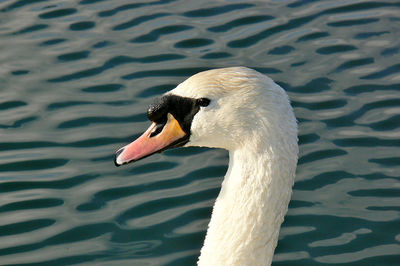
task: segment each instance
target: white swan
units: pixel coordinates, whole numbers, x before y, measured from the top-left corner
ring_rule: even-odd
[[[117,166],[143,158],[171,147],[186,146],[203,146],[227,149],[229,153],[229,167],[222,184],[221,190],[213,208],[212,216],[198,262],[199,265],[267,265],[271,264],[281,224],[287,211],[295,175],[298,151],[297,138],[297,123],[287,95],[284,90],[269,78],[251,69],[243,67],[234,67],[206,71],[196,74],[165,94],[149,108],[148,117],[153,123],[147,131],[134,142],[122,148],[116,153],[115,162]]]

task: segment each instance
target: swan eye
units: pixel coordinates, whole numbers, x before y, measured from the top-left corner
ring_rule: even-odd
[[[199,98],[201,99],[197,99],[197,102],[199,106],[205,107],[209,105],[211,101],[210,99],[206,98]]]

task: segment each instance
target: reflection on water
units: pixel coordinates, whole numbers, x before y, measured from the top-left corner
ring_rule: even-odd
[[[251,67],[270,76],[286,89],[290,95],[299,123],[300,160],[290,208],[283,225],[274,261],[276,265],[310,264],[395,265],[400,261],[399,201],[400,129],[400,44],[398,36],[400,25],[400,4],[396,1],[220,1],[127,1],[83,0],[79,2],[13,0],[0,2],[0,113],[0,260],[2,264],[57,265],[85,263],[99,265],[121,264],[194,265],[203,241],[212,206],[227,166],[227,152],[220,150],[193,148],[172,150],[124,168],[113,167],[112,155],[117,148],[135,138],[148,126],[145,110],[154,97],[172,88],[192,74],[210,68],[243,65]]]

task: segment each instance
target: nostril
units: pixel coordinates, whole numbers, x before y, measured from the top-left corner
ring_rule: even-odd
[[[159,134],[163,129],[165,125],[165,123],[160,123],[159,125],[158,123],[152,132],[151,131],[150,138],[155,136]]]

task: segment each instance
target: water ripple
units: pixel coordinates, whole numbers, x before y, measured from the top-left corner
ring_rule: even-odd
[[[333,157],[340,156],[347,154],[347,152],[343,150],[339,149],[330,149],[328,150],[316,151],[308,154],[301,157],[300,158],[298,162],[299,165],[313,161],[315,161]]]
[[[135,3],[122,5],[110,10],[101,11],[98,15],[101,17],[104,17],[113,16],[120,12],[125,11],[132,9],[136,9],[144,6],[148,6],[163,5],[173,2],[178,1],[176,0],[158,0],[160,1],[155,1],[151,2],[147,1],[148,2]]]
[[[14,10],[15,9],[23,7],[27,5],[34,4],[38,2],[47,1],[45,0],[30,1],[24,0],[19,0],[1,9],[0,10],[2,12],[9,12]]]
[[[175,44],[174,47],[179,48],[195,48],[200,47],[207,46],[213,43],[214,43],[214,41],[209,39],[201,38],[198,38],[194,39],[189,39],[181,41]]]
[[[400,147],[400,139],[382,139],[374,137],[358,137],[356,138],[352,138],[336,139],[332,142],[338,146],[345,147],[375,147],[379,146],[394,147]]]
[[[9,101],[0,103],[0,110],[4,110],[12,108],[17,108],[22,106],[26,106],[27,104],[27,103],[22,101],[16,100],[18,101]]]
[[[316,15],[312,16],[309,16],[309,17],[293,19],[289,21],[289,22],[285,24],[272,27],[257,34],[244,38],[236,40],[230,41],[227,45],[232,48],[243,48],[251,46],[256,44],[262,40],[280,32],[290,30],[296,27],[299,27],[313,20],[318,16]]]
[[[50,19],[57,18],[65,16],[71,15],[77,12],[77,9],[73,8],[63,8],[65,9],[60,9],[47,12],[40,14],[39,17],[43,19]]]
[[[351,87],[345,89],[344,91],[349,94],[354,95],[371,92],[378,91],[391,90],[396,91],[400,89],[400,83],[397,83],[388,85],[374,84],[368,84],[351,86]]]
[[[377,22],[380,20],[377,18],[365,18],[363,19],[346,20],[335,22],[327,23],[328,26],[337,27],[346,27],[350,26],[367,24]]]
[[[102,116],[94,117],[83,117],[66,121],[63,122],[58,125],[57,128],[70,128],[86,126],[93,124],[100,123],[106,123],[127,122],[133,122],[146,121],[146,119],[142,114],[138,115],[137,115],[122,117],[106,117]]]
[[[206,30],[208,30],[212,32],[225,32],[233,29],[237,27],[241,27],[245,25],[253,24],[258,23],[265,21],[270,20],[274,18],[273,16],[265,15],[261,15],[259,16],[249,16],[233,20],[229,22],[222,25],[210,27]]]
[[[356,50],[357,49],[355,46],[351,45],[331,45],[333,46],[328,46],[317,49],[316,52],[321,54],[325,54],[342,53],[348,51]]]
[[[385,158],[373,159],[375,158],[369,159],[369,162],[375,163],[380,165],[389,167],[390,166],[399,166],[400,164],[400,157],[387,157],[389,158]]]
[[[82,22],[77,22],[70,25],[70,30],[75,31],[82,31],[90,29],[94,27],[95,27],[95,22],[91,21],[80,21]]]
[[[71,61],[84,59],[88,57],[90,53],[90,51],[80,51],[78,52],[74,52],[70,53],[62,54],[58,56],[57,57],[58,60],[63,61]]]
[[[37,230],[53,225],[55,222],[54,220],[46,219],[36,219],[38,220],[33,220],[22,222],[16,223],[0,226],[0,237],[3,236],[21,234]],[[1,254],[1,249],[0,252]]]
[[[183,55],[173,54],[163,54],[155,56],[149,56],[140,58],[140,57],[136,58],[127,56],[117,56],[105,62],[102,66],[84,70],[76,72],[71,74],[65,75],[55,78],[49,79],[48,82],[63,82],[70,81],[78,79],[87,78],[96,75],[100,74],[106,70],[113,68],[119,65],[130,63],[150,63],[181,59],[185,57]]]
[[[136,37],[135,38],[131,40],[131,42],[136,43],[152,42],[157,40],[163,35],[175,33],[184,31],[192,29],[194,27],[183,25],[168,25],[170,26],[165,26],[154,30],[147,34]]]
[[[365,58],[352,60],[347,61],[338,66],[335,71],[345,71],[345,70],[361,66],[374,63],[374,59],[370,57],[369,58]]]
[[[362,79],[381,79],[393,74],[396,73],[400,72],[400,64],[395,64],[381,71],[364,76],[360,77]]]
[[[48,198],[46,199],[37,199],[21,201],[9,203],[4,205],[0,206],[0,211],[3,212],[7,212],[23,210],[47,208],[55,207],[64,204],[64,202],[62,199],[52,198]]]
[[[54,38],[56,39],[52,39],[44,41],[41,44],[40,42],[40,46],[47,46],[54,45],[67,41],[66,39],[62,38]]]
[[[297,42],[309,41],[313,40],[330,36],[331,35],[327,32],[312,32],[314,33],[310,33],[303,36],[298,39]]]
[[[85,174],[64,179],[51,181],[16,181],[6,182],[0,183],[0,193],[8,193],[14,191],[21,191],[31,189],[68,189],[72,187],[77,186],[84,183],[97,177],[99,175],[87,175]]]
[[[176,69],[177,68],[169,70],[168,69],[144,71],[141,71],[134,73],[122,76],[123,79],[125,79],[129,80],[157,76],[155,77],[170,76],[185,76],[192,75],[198,72],[206,70],[208,68],[186,68]]]
[[[10,34],[13,35],[20,35],[30,33],[37,31],[43,30],[49,27],[47,24],[34,24],[36,25],[29,26],[21,29]]]
[[[146,15],[134,18],[129,21],[119,24],[113,27],[113,30],[117,31],[121,30],[125,30],[139,25],[145,22],[158,18],[170,15],[169,13],[155,13],[157,14]]]
[[[226,5],[216,7],[206,8],[205,8],[193,10],[183,13],[184,16],[189,17],[209,17],[219,15],[237,10],[241,10],[252,7],[255,5],[253,4],[228,4]]]

